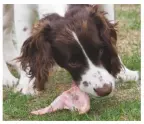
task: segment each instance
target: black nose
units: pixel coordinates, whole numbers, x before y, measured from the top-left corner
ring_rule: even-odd
[[[112,84],[104,84],[102,88],[94,88],[94,91],[98,94],[96,95],[103,97],[101,96],[106,96],[110,94],[112,91]]]

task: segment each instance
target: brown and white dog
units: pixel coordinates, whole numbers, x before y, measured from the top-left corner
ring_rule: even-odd
[[[17,88],[17,90],[22,92],[24,94],[35,94],[35,89],[40,90],[44,90],[44,84],[47,80],[47,75],[54,64],[57,63],[61,67],[67,70],[71,74],[72,78],[80,90],[92,95],[97,96],[105,96],[111,93],[114,87],[116,80],[120,78],[124,81],[133,80],[139,80],[139,75],[137,71],[132,71],[126,68],[122,63],[119,57],[116,49],[117,33],[115,29],[115,24],[110,22],[110,20],[114,20],[114,14],[113,5],[103,5],[104,10],[108,12],[105,16],[105,12],[98,11],[101,9],[94,5],[52,5],[4,5],[4,23],[3,27],[4,33],[3,32],[4,42],[4,79],[3,84],[11,86],[17,84],[18,79],[13,76],[9,71],[6,63],[13,65],[19,70],[20,75],[20,79]],[[32,31],[32,23],[35,19],[34,9],[38,12],[40,20],[39,21]],[[13,20],[14,24],[16,36],[16,50],[12,42],[13,36],[12,38]],[[21,64],[22,68],[12,60],[17,57]],[[20,52],[21,49],[21,55],[19,58]],[[103,7],[100,4],[99,7]]]

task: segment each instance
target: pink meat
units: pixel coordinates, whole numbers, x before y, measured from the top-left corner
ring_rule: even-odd
[[[48,107],[44,108],[34,111],[31,112],[31,114],[40,115],[47,114],[45,113],[50,113],[54,112],[58,110],[67,109],[73,111],[75,110],[79,112],[79,114],[83,114],[89,111],[90,107],[90,101],[89,96],[85,93],[81,91],[80,90],[76,85],[73,85],[70,89],[64,92],[53,101]]]

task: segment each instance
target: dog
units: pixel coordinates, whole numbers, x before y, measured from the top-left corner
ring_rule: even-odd
[[[57,63],[61,67],[67,70],[71,75],[73,80],[80,89],[80,90],[92,95],[97,96],[105,96],[110,94],[113,90],[116,82],[120,79],[124,81],[135,80],[137,81],[139,78],[139,72],[130,70],[125,67],[120,58],[116,49],[117,36],[116,27],[114,20],[114,9],[113,5],[49,5],[51,4],[45,5],[39,4],[41,5],[4,5],[3,9],[4,13],[3,23],[4,53],[4,72],[3,85],[14,86],[12,85],[17,85],[16,90],[21,92],[24,94],[30,94],[34,95],[38,89],[40,91],[44,89],[44,85],[47,80],[47,76],[51,68]],[[14,66],[18,71],[20,75],[20,79],[19,80],[11,74],[8,69],[7,64]],[[33,28],[33,23],[36,17],[34,11],[38,13],[40,19],[37,24]],[[16,38],[14,46],[13,44],[13,20]],[[13,59],[17,58],[19,62],[17,64]],[[105,10],[108,14],[106,14],[100,10]]]

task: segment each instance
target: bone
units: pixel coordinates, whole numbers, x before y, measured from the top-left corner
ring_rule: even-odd
[[[80,91],[80,89],[73,83],[71,88],[69,90],[65,91],[59,96],[47,107],[34,111],[31,112],[31,114],[38,115],[42,115],[47,113],[51,113],[59,110],[66,109],[70,110],[71,111],[78,111],[79,114],[83,114],[88,112],[90,108],[90,100],[88,94],[87,94],[84,92]]]

